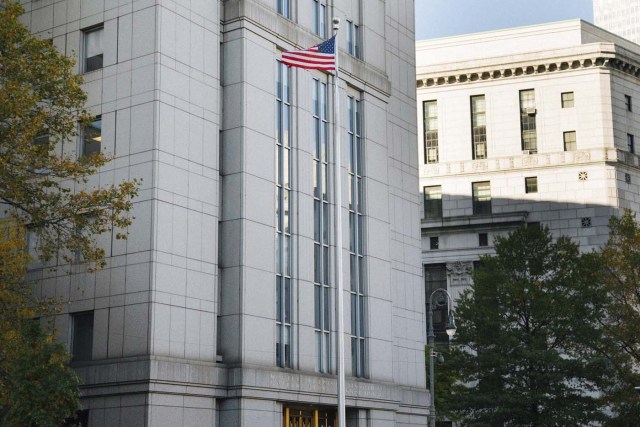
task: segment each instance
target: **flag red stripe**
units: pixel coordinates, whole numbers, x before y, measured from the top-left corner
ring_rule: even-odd
[[[329,70],[335,70],[335,55],[328,53],[319,53],[316,45],[315,47],[300,51],[291,51],[282,53],[282,62],[290,66],[308,69]]]
[[[321,65],[326,64],[332,64],[336,62],[332,59],[330,60],[322,59],[316,59],[318,58],[311,59],[302,57],[298,57],[293,55],[289,56],[284,56],[283,54],[282,60],[285,61],[295,61],[304,62],[310,64],[317,64]]]
[[[322,60],[334,60],[334,55],[328,54],[312,54],[304,52],[283,52],[282,56],[285,57],[294,57],[292,56],[303,58],[310,58]]]
[[[302,61],[288,60],[281,61],[287,65],[296,67],[301,68],[309,69],[328,70],[335,70],[335,63],[319,64],[314,64]]]

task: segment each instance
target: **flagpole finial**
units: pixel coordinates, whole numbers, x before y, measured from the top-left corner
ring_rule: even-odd
[[[333,28],[334,30],[338,30],[339,29],[340,19],[336,17],[334,17],[332,21],[333,23]]]

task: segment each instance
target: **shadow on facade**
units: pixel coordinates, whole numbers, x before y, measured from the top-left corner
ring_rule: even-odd
[[[582,252],[597,250],[606,243],[609,233],[608,221],[611,216],[621,213],[621,207],[601,204],[548,201],[536,197],[538,193],[532,193],[530,198],[515,199],[509,198],[492,198],[486,194],[478,197],[447,194],[435,195],[425,191],[421,226],[423,275],[424,273],[426,314],[429,308],[429,297],[435,289],[442,288],[447,289],[455,302],[463,291],[472,286],[472,271],[480,266],[480,256],[494,254],[494,238],[506,234],[520,226],[547,226],[555,239],[563,235],[569,237],[580,246]],[[446,343],[448,338],[444,330],[447,319],[446,304],[435,302],[434,307],[434,326],[437,342]]]

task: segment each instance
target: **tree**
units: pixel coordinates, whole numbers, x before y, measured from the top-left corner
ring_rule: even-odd
[[[86,97],[82,89],[82,78],[73,72],[74,59],[59,53],[50,41],[37,39],[18,19],[24,10],[19,4],[9,0],[0,0],[0,218],[2,222],[0,229],[0,424],[5,422],[11,425],[59,425],[78,408],[78,378],[68,366],[68,356],[61,345],[55,343],[55,331],[34,321],[34,317],[51,315],[58,310],[58,301],[35,299],[25,278],[30,257],[25,250],[26,235],[36,238],[39,258],[48,269],[80,261],[89,269],[97,269],[104,265],[104,250],[97,245],[96,236],[116,230],[116,238],[126,238],[126,229],[132,223],[129,214],[139,184],[134,180],[105,187],[91,187],[88,179],[109,162],[110,158],[103,153],[96,153],[79,159],[68,153],[80,128],[91,120],[84,108]]]
[[[636,221],[632,212],[627,210],[621,217],[612,217],[609,222],[610,237],[601,254],[600,262],[603,267],[601,270],[602,294],[607,296],[607,315],[603,322],[604,330],[608,339],[606,348],[616,367],[616,386],[610,392],[610,401],[617,416],[616,425],[634,425],[640,417],[640,397],[633,390],[635,386],[640,386],[640,327],[640,227]]]
[[[458,328],[450,354],[451,361],[441,368],[455,371],[450,376],[464,379],[464,383],[457,382],[440,410],[461,418],[463,425],[579,425],[603,419],[599,390],[608,386],[607,375],[609,367],[607,360],[588,344],[602,341],[598,320],[603,316],[602,306],[594,303],[597,286],[591,286],[587,278],[592,277],[598,266],[579,254],[578,246],[565,237],[560,237],[554,243],[547,228],[522,227],[503,237],[495,238],[496,256],[482,258],[483,267],[474,273],[474,289],[464,292],[456,307]]]
[[[72,417],[79,406],[79,379],[75,373],[68,365],[69,356],[63,346],[55,341],[55,334],[53,328],[42,328],[39,320],[34,320],[34,316],[54,314],[57,308],[54,300],[37,300],[32,297],[29,287],[25,284],[24,279],[30,256],[24,249],[25,229],[14,222],[5,220],[0,225],[0,425],[17,425],[59,426],[66,419]]]
[[[59,53],[50,41],[37,39],[17,19],[24,12],[20,5],[9,0],[0,0],[0,200],[4,213],[30,229],[38,237],[38,251],[42,260],[47,261],[59,256],[63,262],[71,262],[78,257],[99,267],[104,264],[104,250],[95,244],[95,236],[115,228],[124,229],[132,223],[127,213],[131,207],[131,198],[137,193],[136,181],[128,181],[106,187],[90,188],[87,180],[111,159],[100,152],[81,159],[63,153],[63,147],[76,136],[79,122],[86,123],[91,119],[83,109],[86,98],[81,86],[82,78],[73,72],[74,60]]]

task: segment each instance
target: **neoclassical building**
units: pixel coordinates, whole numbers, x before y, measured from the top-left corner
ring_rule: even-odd
[[[104,185],[135,177],[143,180],[127,242],[103,235],[100,240],[107,253],[107,267],[97,273],[53,273],[34,263],[31,273],[40,293],[69,301],[55,323],[61,338],[68,346],[82,381],[83,423],[92,426],[336,426],[336,343],[343,338],[346,351],[346,407],[349,426],[425,426],[428,408],[424,366],[425,322],[420,248],[415,81],[414,9],[412,0],[228,0],[224,1],[84,0],[35,0],[22,2],[28,12],[22,18],[35,34],[51,41],[61,51],[78,58],[77,72],[84,76],[88,110],[97,117],[78,140],[64,144],[64,153],[77,157],[100,149],[115,157],[89,184]],[[339,96],[334,100],[331,74],[289,68],[279,62],[282,51],[308,48],[331,36],[331,17],[341,18]],[[332,214],[335,201],[333,149],[333,105],[340,105],[343,178],[337,185],[343,201],[338,219]],[[337,337],[335,246],[339,247],[344,267],[344,336]],[[343,241],[335,241],[333,230],[339,220],[343,225]]]
[[[577,242],[583,251],[595,250],[608,239],[608,218],[625,208],[640,212],[640,166],[635,138],[640,132],[640,47],[580,19],[423,41],[416,43],[420,187],[422,195],[422,256],[427,294],[434,288],[446,285],[455,297],[471,284],[470,274],[481,255],[493,253],[493,238],[523,224],[548,226],[554,236],[567,235]]]

